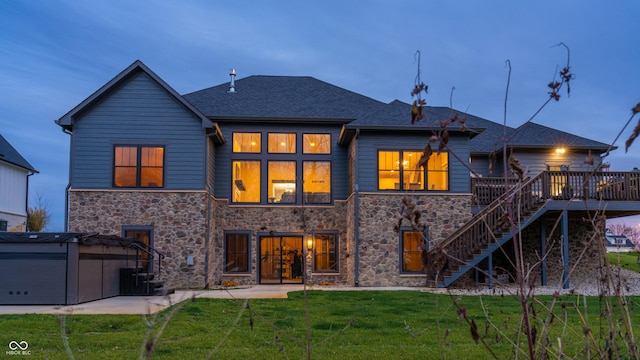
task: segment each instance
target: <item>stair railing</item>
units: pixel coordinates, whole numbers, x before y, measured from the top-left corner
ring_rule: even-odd
[[[135,288],[137,289],[139,285],[139,275],[141,259],[140,252],[146,253],[150,258],[146,261],[150,264],[152,264],[157,253],[158,257],[158,277],[162,276],[161,275],[161,266],[162,261],[166,256],[162,253],[156,249],[147,244],[142,243],[138,242],[132,242],[129,247],[133,248],[136,252],[135,269]],[[148,280],[146,283],[146,293],[149,294],[150,292],[150,284]],[[150,269],[149,266],[146,270],[148,274]]]
[[[456,231],[441,243],[436,245],[429,253],[433,255],[438,252],[444,252],[449,261],[453,261],[453,266],[462,266],[468,258],[472,258],[474,253],[487,247],[510,228],[509,211],[509,206],[513,207],[514,222],[518,223],[523,220],[523,216],[537,208],[545,199],[544,189],[545,177],[541,174],[522,182],[507,181],[506,189],[499,197],[473,217],[473,219]]]

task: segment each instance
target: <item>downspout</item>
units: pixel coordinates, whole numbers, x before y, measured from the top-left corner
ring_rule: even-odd
[[[355,258],[355,269],[354,273],[355,277],[355,287],[359,287],[359,183],[358,185],[359,173],[358,165],[359,163],[358,159],[359,153],[359,145],[358,141],[361,129],[357,128],[355,138],[355,152],[354,161],[355,165],[354,174],[355,187],[354,204],[354,218],[355,216],[354,222]]]
[[[211,138],[212,135],[207,135],[204,140],[205,144],[204,148],[205,154],[204,158],[205,180],[205,187],[207,191],[206,195],[207,199],[206,225],[205,240],[205,254],[204,275],[205,281],[204,288],[209,289],[210,282],[209,275],[210,244],[211,220],[212,215],[211,212],[211,197],[213,193],[213,188],[210,183],[214,180],[209,178],[210,174],[209,163],[209,154],[210,156],[209,146],[213,146]]]
[[[26,218],[25,227],[25,231],[29,233],[29,209],[28,205],[29,189],[29,177],[35,174],[33,173],[35,172],[29,172],[26,178],[26,189],[25,206]]]
[[[69,182],[65,188],[65,204],[64,227],[64,232],[69,232],[69,191],[71,187],[71,179],[73,164],[73,158],[71,154],[73,146],[73,133],[67,129],[62,126],[62,132],[70,136],[70,140],[69,163],[69,173],[68,178]]]
[[[212,215],[211,212],[211,200],[212,192],[211,185],[207,184],[207,217],[206,222],[205,245],[205,262],[204,266],[205,276],[205,281],[204,288],[209,290],[209,265],[210,251],[209,246],[210,242],[211,220]]]

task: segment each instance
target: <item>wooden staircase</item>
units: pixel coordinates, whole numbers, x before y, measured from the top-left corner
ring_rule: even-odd
[[[131,296],[163,296],[175,293],[175,288],[164,287],[164,281],[159,278],[161,274],[161,260],[166,256],[148,245],[138,242],[134,242],[129,247],[136,251],[135,262],[135,266],[120,268],[120,294]],[[158,278],[150,270],[156,256],[158,260]]]
[[[500,186],[501,195],[477,214],[466,224],[444,241],[429,251],[427,267],[435,278],[431,285],[437,287],[447,287],[467,272],[472,269],[512,238],[521,229],[525,228],[547,211],[545,207],[546,198],[544,189],[545,177],[539,175],[533,178],[515,182],[511,180],[505,180],[505,184]],[[510,219],[513,219],[515,231],[511,231],[512,227]]]

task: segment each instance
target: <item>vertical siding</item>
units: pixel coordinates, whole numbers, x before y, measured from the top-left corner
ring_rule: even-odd
[[[100,102],[76,120],[74,126],[72,155],[73,167],[71,177],[71,183],[74,188],[111,188],[112,184],[113,148],[114,144],[144,144],[165,146],[165,189],[202,189],[205,185],[205,143],[202,139],[205,135],[200,119],[186,109],[161,87],[145,74],[140,72],[115,89]]]
[[[27,186],[26,185],[28,172],[25,170],[16,166],[2,162],[0,162],[0,211],[16,214],[26,215]]]
[[[347,149],[337,145],[341,125],[330,125],[324,126],[320,125],[282,124],[277,125],[261,124],[257,127],[255,123],[243,124],[239,122],[233,123],[224,123],[220,122],[219,126],[227,142],[216,147],[215,156],[215,180],[216,186],[214,191],[217,198],[231,198],[231,156],[242,158],[243,154],[232,154],[233,138],[233,132],[262,132],[262,155],[251,154],[250,156],[260,156],[262,160],[263,178],[266,177],[266,167],[264,161],[274,154],[267,154],[267,134],[271,132],[297,132],[297,158],[303,158],[301,145],[303,133],[330,133],[332,145],[330,159],[332,165],[331,174],[333,200],[344,200],[348,195]],[[301,162],[297,170],[301,174]]]
[[[359,140],[359,154],[357,154],[358,167],[359,187],[360,191],[378,191],[378,187],[377,183],[378,173],[377,155],[379,150],[409,150],[422,151],[426,145],[429,137],[423,133],[391,132],[383,132],[361,131]],[[454,151],[456,156],[449,154],[449,176],[450,192],[463,193],[468,193],[470,190],[470,173],[468,168],[469,150],[469,140],[467,135],[457,136],[451,135],[448,145]]]

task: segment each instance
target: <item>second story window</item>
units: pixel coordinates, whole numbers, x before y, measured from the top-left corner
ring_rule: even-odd
[[[233,133],[233,153],[260,153],[261,149],[261,133]]]
[[[164,146],[139,146],[123,145],[114,147],[114,160],[113,183],[114,187],[141,188],[160,188],[164,186]]]
[[[313,204],[324,205],[332,203],[332,149],[331,134],[295,132],[266,132],[233,132],[233,149],[231,155],[231,203],[278,204],[286,205]],[[266,146],[261,147],[260,138],[266,138]]]
[[[418,165],[422,153],[418,151],[379,151],[378,156],[378,182],[380,190],[424,190],[424,169]]]
[[[422,155],[422,151],[393,150],[395,151],[378,151],[378,190],[432,190],[441,191],[450,189],[449,188],[448,153],[444,152],[431,154],[426,166],[420,166],[419,162]]]
[[[233,169],[232,180],[232,202],[243,202],[260,203],[260,184],[261,174],[260,170],[261,166],[261,161],[233,161],[232,164]]]
[[[268,133],[268,153],[285,153],[296,154],[296,133]]]
[[[296,161],[268,161],[268,189],[269,195],[268,202],[287,203],[296,203]]]
[[[303,134],[303,154],[330,154],[331,150],[330,135],[328,134]]]
[[[319,204],[331,202],[331,163],[328,161],[303,161],[303,203],[308,204],[317,203]]]

